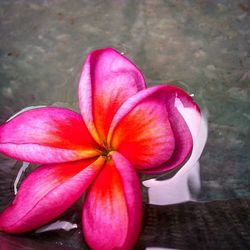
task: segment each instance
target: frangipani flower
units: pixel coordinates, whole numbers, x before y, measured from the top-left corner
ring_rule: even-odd
[[[188,94],[175,86],[163,85],[147,88],[141,73],[129,60],[113,49],[109,48],[94,51],[89,54],[84,64],[79,84],[79,99],[81,115],[65,108],[53,107],[45,107],[37,108],[23,112],[0,126],[0,152],[15,159],[27,162],[43,164],[37,168],[23,181],[13,202],[0,214],[0,230],[11,233],[22,233],[38,228],[59,216],[86,192],[86,197],[84,201],[82,216],[83,233],[89,246],[94,249],[132,249],[140,233],[142,214],[142,202],[140,184],[136,172],[147,173],[161,173],[179,166],[186,160],[192,150],[193,141],[190,130],[185,121],[183,113],[178,111],[184,107],[196,110],[199,116],[199,108]],[[194,120],[197,126],[199,118]]]

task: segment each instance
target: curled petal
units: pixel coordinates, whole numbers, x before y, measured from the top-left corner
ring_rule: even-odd
[[[98,152],[93,147],[97,148],[97,145],[90,135],[80,115],[68,109],[52,107],[46,107],[42,108],[37,108],[23,112],[0,126],[0,152],[18,160],[42,164],[47,163],[57,163],[82,159],[93,157],[98,155]]]
[[[108,143],[112,149],[116,150],[125,156],[132,164],[137,169],[145,169],[158,166],[171,158],[175,147],[175,140],[171,125],[169,121],[165,95],[161,91],[160,87],[154,87],[140,92],[127,100],[117,112],[111,125],[108,137]]]
[[[108,136],[108,142],[112,148],[122,153],[137,169],[141,170],[145,173],[160,173],[178,166],[184,162],[191,152],[193,144],[192,136],[187,122],[193,122],[192,130],[196,130],[199,126],[200,111],[198,107],[189,95],[179,88],[175,86],[167,85],[161,85],[141,91],[126,101],[117,112],[111,124]],[[189,114],[194,114],[190,118]]]
[[[102,157],[95,160],[86,160],[69,163],[48,165],[40,166],[29,175],[22,183],[14,200],[11,205],[4,210],[0,215],[0,230],[3,231],[13,233],[20,233],[29,231],[37,228],[47,223],[61,214],[73,204],[82,194],[93,180],[104,164],[104,160]]]
[[[141,225],[142,209],[142,204],[139,180],[133,168],[127,160],[120,153],[113,152],[112,159],[107,162],[91,187],[88,191],[83,210],[83,229],[86,240],[92,249],[101,249],[105,250],[114,249],[132,249],[138,237]]]
[[[166,104],[169,116],[169,120],[174,134],[175,142],[175,149],[170,159],[164,163],[157,167],[151,169],[143,170],[143,173],[147,173],[154,174],[161,173],[179,166],[184,163],[187,158],[191,153],[193,146],[193,140],[196,140],[196,137],[200,128],[201,116],[200,110],[198,106],[194,101],[188,94],[178,87],[169,85],[159,87],[166,97]]]
[[[93,137],[99,142],[105,140],[110,124],[115,113],[124,101],[139,91],[146,87],[143,76],[137,67],[125,57],[115,50],[111,48],[96,50],[89,54],[84,64],[79,85],[79,93],[80,107],[83,118]]]

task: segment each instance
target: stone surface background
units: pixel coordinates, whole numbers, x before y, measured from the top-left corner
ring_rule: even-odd
[[[245,0],[168,0],[95,0],[91,1],[83,0],[70,1],[62,0],[0,0],[0,122],[3,122],[22,108],[33,105],[53,105],[68,106],[77,110],[77,86],[82,64],[87,53],[96,48],[105,47],[114,47],[133,60],[143,72],[149,85],[170,82],[177,84],[185,89],[209,112],[209,135],[207,144],[201,159],[201,176],[202,188],[199,199],[204,200],[231,199],[250,196],[250,174],[249,170],[250,160],[250,133],[249,129],[250,111],[250,15],[250,2]],[[1,168],[10,164],[6,159],[2,159]],[[8,181],[1,173],[1,186]]]

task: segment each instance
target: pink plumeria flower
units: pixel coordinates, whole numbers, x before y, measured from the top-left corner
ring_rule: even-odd
[[[161,173],[180,166],[191,153],[193,144],[191,132],[185,121],[183,112],[178,111],[184,107],[196,110],[199,115],[199,108],[190,96],[178,87],[167,85],[163,85],[147,88],[143,77],[139,69],[126,58],[114,49],[109,48],[94,51],[89,54],[84,64],[79,84],[79,99],[81,115],[66,108],[52,107],[43,107],[25,111],[0,126],[0,152],[17,160],[39,164],[43,164],[34,170],[22,183],[13,202],[0,214],[0,230],[11,233],[21,233],[33,230],[45,224],[58,217],[86,192],[82,215],[83,233],[87,242],[92,249],[130,249],[135,245],[141,228],[142,210],[142,203],[140,183],[136,173]],[[199,122],[196,116],[195,125]]]

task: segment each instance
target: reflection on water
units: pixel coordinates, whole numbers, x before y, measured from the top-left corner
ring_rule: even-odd
[[[23,172],[24,174],[26,170],[29,166],[29,163],[27,162],[23,162],[23,163],[20,169],[14,182],[14,192],[15,196],[17,193],[17,189],[19,188],[17,188],[20,183],[20,180],[23,174]]]
[[[42,233],[50,231],[59,230],[61,230],[70,231],[70,230],[78,228],[77,224],[75,223],[70,223],[72,222],[58,220],[58,221],[55,222],[48,225],[46,225],[40,228],[35,231],[37,233]]]
[[[148,189],[149,203],[157,205],[165,205],[174,204],[191,200],[195,200],[200,190],[200,168],[199,159],[204,148],[207,140],[208,129],[206,115],[204,112],[201,118],[200,129],[193,128],[192,125],[195,124],[194,118],[198,116],[190,110],[188,116],[184,117],[191,131],[194,142],[193,150],[191,155],[187,162],[179,170],[175,175],[165,180],[161,177],[160,179],[150,179],[143,182],[143,183]],[[197,135],[196,131],[199,131]],[[182,111],[179,109],[180,113]]]

